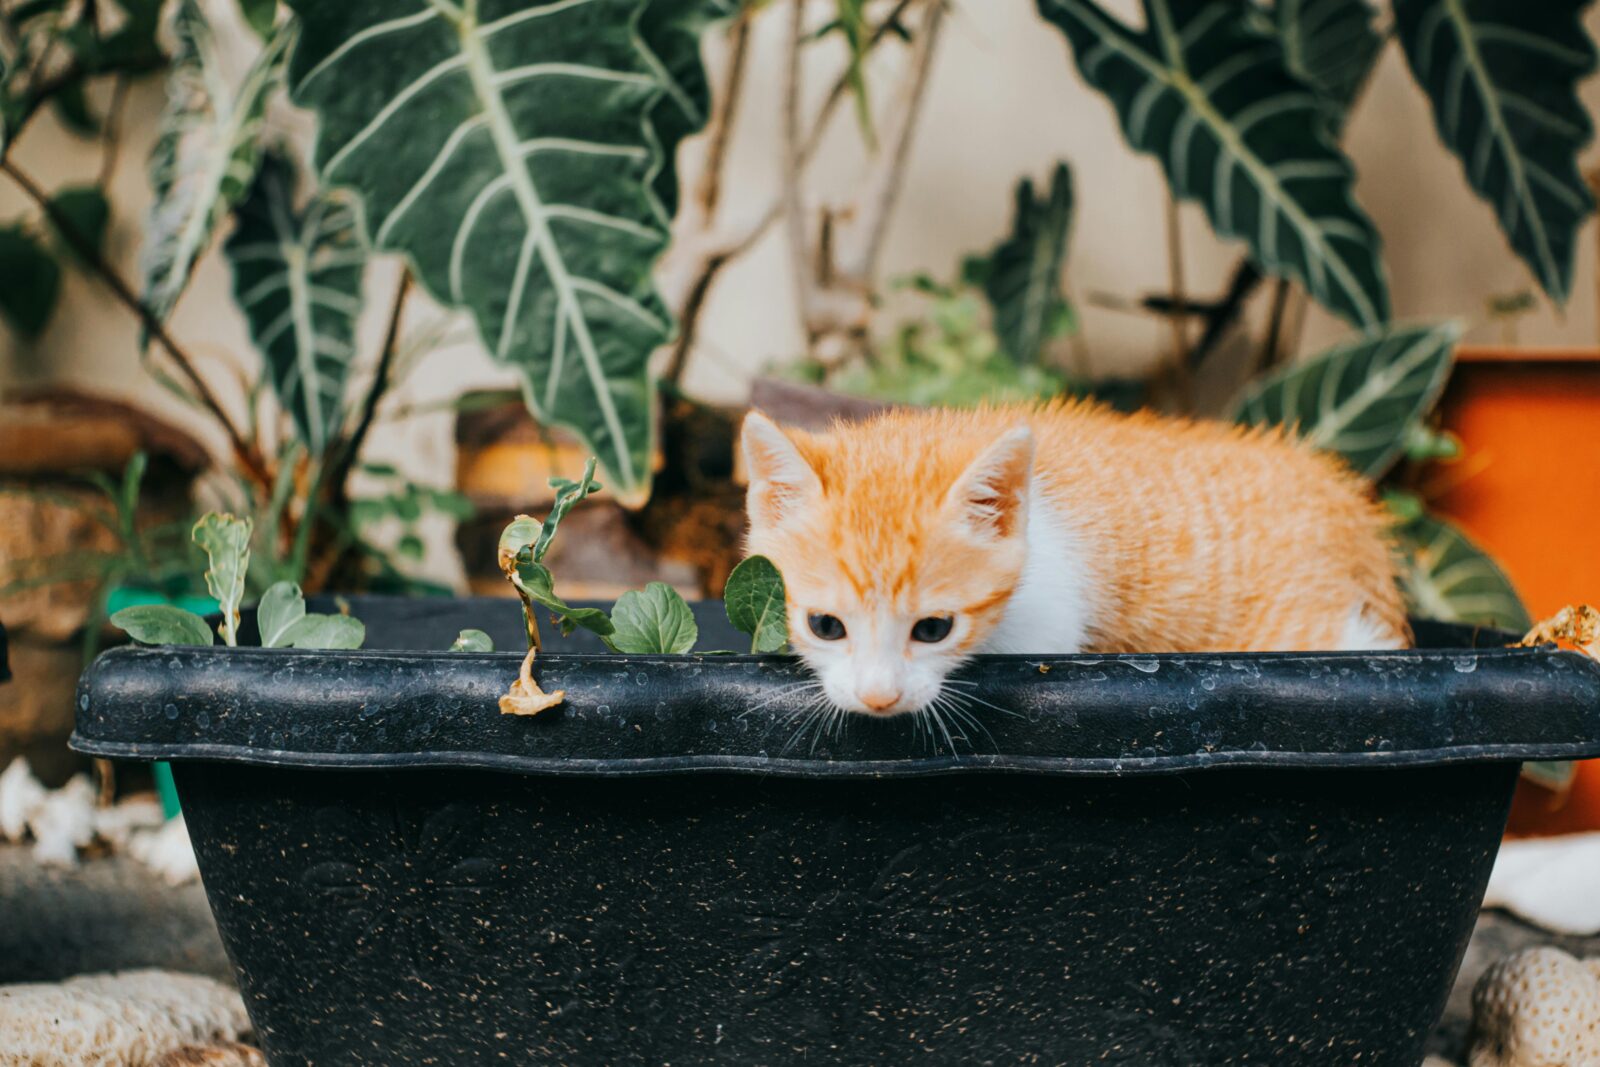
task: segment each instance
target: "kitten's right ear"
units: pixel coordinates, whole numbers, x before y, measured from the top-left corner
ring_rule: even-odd
[[[821,492],[821,483],[813,469],[788,436],[769,417],[751,410],[744,418],[741,436],[741,444],[749,482],[747,509],[753,527],[769,527],[779,525]]]

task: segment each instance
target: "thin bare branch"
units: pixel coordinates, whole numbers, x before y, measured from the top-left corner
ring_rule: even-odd
[[[706,130],[707,148],[704,166],[697,184],[695,199],[703,219],[709,224],[719,205],[728,146],[731,132],[736,122],[743,91],[744,76],[751,32],[752,11],[745,7],[735,18],[728,31],[728,52],[723,73],[716,90],[712,95],[712,107]]]
[[[800,102],[805,0],[791,0],[786,49],[782,111],[782,169],[780,201],[786,225],[793,285],[808,352],[813,348],[809,320],[813,291],[809,242],[800,191],[801,159]]]
[[[1181,222],[1177,198],[1168,190],[1165,195],[1165,230],[1167,250],[1169,281],[1169,294],[1175,305],[1182,307],[1187,304],[1185,269]],[[1186,364],[1189,357],[1189,346],[1187,325],[1184,316],[1172,315],[1168,319],[1173,336],[1173,348],[1169,359],[1175,364]]]
[[[850,228],[854,239],[840,258],[840,269],[846,280],[861,285],[869,284],[882,250],[892,212],[902,189],[912,139],[926,93],[944,12],[943,0],[928,0],[922,21],[914,36],[909,71],[902,81],[886,120],[881,123],[883,148],[867,174],[859,207]]]
[[[247,475],[260,487],[270,490],[272,478],[260,456],[245,439],[196,369],[193,361],[171,336],[164,324],[139,298],[97,249],[79,233],[73,221],[57,207],[42,187],[10,160],[0,160],[0,173],[4,173],[44,212],[62,238],[73,250],[80,260],[142,324],[153,340],[165,350],[202,406],[214,417],[228,438],[236,459]]]

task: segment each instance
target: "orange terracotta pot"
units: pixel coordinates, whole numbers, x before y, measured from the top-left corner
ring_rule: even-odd
[[[1443,425],[1463,439],[1464,455],[1458,462],[1442,467],[1427,491],[1433,509],[1452,520],[1504,567],[1534,619],[1547,617],[1571,602],[1600,603],[1600,349],[1463,348],[1439,409]],[[1514,802],[1508,833],[1539,834],[1600,830],[1600,760],[1580,765],[1577,780],[1561,795],[1524,781]]]

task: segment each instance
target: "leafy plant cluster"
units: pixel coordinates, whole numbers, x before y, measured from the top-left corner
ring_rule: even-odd
[[[543,607],[564,636],[580,628],[595,634],[612,651],[635,654],[681,654],[693,651],[700,635],[691,607],[671,585],[657,581],[640,590],[629,590],[620,596],[609,614],[600,608],[571,606],[555,592],[553,576],[543,561],[562,521],[575,505],[602,487],[594,480],[597,460],[590,458],[580,479],[551,479],[551,487],[557,491],[551,510],[543,522],[521,515],[503,530],[498,551],[502,571],[522,600],[530,650],[540,647],[537,610]],[[788,642],[782,577],[766,557],[751,556],[732,570],[724,591],[724,604],[731,624],[751,638],[749,653],[776,652]]]
[[[260,594],[278,581],[402,592],[442,592],[405,574],[404,561],[422,555],[415,524],[429,511],[464,517],[471,509],[459,495],[406,480],[390,465],[363,461],[361,453],[382,401],[419,352],[440,338],[436,326],[401,334],[401,315],[411,283],[402,277],[382,348],[360,359],[355,331],[372,256],[352,197],[336,190],[309,189],[289,143],[269,121],[298,32],[271,0],[241,0],[241,13],[263,40],[259,54],[240,77],[198,0],[29,0],[0,4],[0,173],[35,202],[34,215],[0,227],[0,315],[21,337],[35,336],[49,323],[68,264],[96,278],[141,324],[143,357],[154,378],[210,417],[228,438],[230,455],[211,484],[226,509],[255,520],[251,589]],[[232,268],[234,296],[261,361],[261,374],[248,376],[244,416],[220,402],[208,371],[167,327],[199,264],[224,234],[220,252]],[[168,102],[147,164],[155,198],[144,221],[137,277],[126,280],[102,253],[112,211],[104,193],[119,167],[123,103],[135,78],[165,71]],[[70,132],[100,142],[103,162],[94,181],[45,190],[12,151],[40,114],[56,113]],[[107,562],[108,589],[127,582],[153,595],[177,595],[191,560],[183,538],[140,536],[135,523],[119,519],[120,559]],[[69,579],[71,566],[47,573],[32,565],[20,580]],[[350,478],[358,474],[381,487],[373,496],[354,496]],[[91,108],[91,89],[110,85],[109,104]],[[398,532],[393,549],[379,531]],[[125,508],[138,511],[137,493]]]
[[[221,620],[215,632],[201,615],[171,604],[147,604],[131,606],[115,612],[109,620],[140,644],[213,646],[218,635],[227,647],[237,647],[251,551],[252,520],[213,512],[202,517],[192,529],[192,540],[204,552],[209,565],[203,577],[208,591],[220,607]],[[262,648],[359,649],[366,635],[363,623],[347,614],[308,613],[299,585],[281,580],[270,587],[259,599],[255,615]]]

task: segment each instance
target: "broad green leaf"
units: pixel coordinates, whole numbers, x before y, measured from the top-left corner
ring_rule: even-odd
[[[272,34],[276,22],[277,8],[277,0],[239,0],[240,12],[245,22],[256,34],[264,39]]]
[[[470,309],[490,355],[521,370],[535,418],[572,429],[614,474],[622,497],[637,500],[647,492],[653,431],[649,355],[670,336],[669,316],[654,290],[649,272],[667,237],[648,183],[661,159],[645,120],[662,89],[633,32],[639,0],[459,0],[342,3],[290,0],[302,23],[291,67],[292,98],[321,119],[315,160],[325,186],[348,185],[360,192],[375,247],[408,253],[423,286],[445,305]]]
[[[524,549],[530,549],[539,536],[542,526],[538,520],[526,515],[519,515],[504,528],[498,542],[497,551],[498,558],[503,561],[515,559]]]
[[[1396,537],[1401,550],[1401,584],[1411,612],[1427,619],[1487,625],[1524,633],[1532,624],[1511,582],[1493,560],[1450,523],[1431,516],[1426,516],[1396,529]]]
[[[1159,157],[1175,197],[1201,203],[1218,235],[1247,240],[1253,258],[1266,272],[1298,280],[1318,302],[1358,327],[1370,327],[1389,319],[1389,298],[1377,231],[1351,195],[1354,167],[1327,136],[1317,95],[1289,71],[1281,44],[1251,17],[1251,0],[1142,0],[1144,26],[1136,30],[1106,14],[1094,0],[1037,0],[1041,13],[1069,37],[1082,75],[1114,103],[1126,138],[1135,149]]]
[[[1384,42],[1374,26],[1376,12],[1367,0],[1273,0],[1270,11],[1264,15],[1283,47],[1288,70],[1316,90],[1321,100],[1330,133],[1337,139],[1342,132],[1348,114],[1367,79]]]
[[[547,568],[531,558],[531,548],[525,548],[517,555],[515,585],[535,602],[549,610],[556,618],[562,635],[568,635],[580,626],[605,638],[613,632],[613,624],[603,611],[593,608],[575,608],[565,603],[553,590],[553,577]]]
[[[98,253],[103,249],[110,216],[110,206],[103,192],[95,186],[72,186],[57,191],[51,198],[52,206],[72,229],[72,235],[58,233],[60,247],[65,255],[74,262],[80,259],[77,250],[80,244]]]
[[[59,296],[62,270],[56,260],[21,226],[0,227],[0,315],[21,335],[28,338],[37,337],[49,322]]]
[[[678,191],[674,159],[679,142],[704,127],[711,109],[710,92],[701,56],[701,40],[708,25],[734,11],[734,0],[646,0],[638,21],[639,45],[645,61],[660,83],[663,90],[646,115],[659,157],[653,167],[650,182],[664,221],[670,221],[676,210]]]
[[[236,646],[240,604],[243,598],[250,555],[250,541],[253,524],[250,518],[241,519],[229,514],[209,512],[196,523],[192,532],[192,539],[208,556],[209,566],[204,575],[208,590],[220,605],[222,620],[220,630],[226,645]]]
[[[594,479],[597,459],[590,457],[586,462],[582,475],[577,481],[561,478],[551,478],[548,484],[557,491],[549,514],[541,525],[531,553],[535,562],[542,561],[561,522],[575,505],[602,487]]]
[[[751,653],[775,652],[788,642],[785,590],[781,574],[766,556],[754,555],[740,562],[729,575],[724,590],[725,610],[732,625],[741,632],[751,635]]]
[[[168,604],[142,604],[121,609],[110,616],[110,622],[127,633],[136,642],[148,645],[170,645],[209,646],[214,643],[214,638],[205,620],[196,614]]]
[[[100,133],[100,122],[90,109],[84,80],[79,78],[65,84],[51,101],[52,109],[63,127],[80,137],[91,138]]]
[[[1447,147],[1460,159],[1470,186],[1493,207],[1514,251],[1525,261],[1550,298],[1563,304],[1570,292],[1578,231],[1594,209],[1594,200],[1579,171],[1578,156],[1591,139],[1592,123],[1575,87],[1596,69],[1596,49],[1581,21],[1589,0],[1394,0],[1396,26],[1410,67],[1432,102],[1437,130]]]
[[[1037,197],[1031,180],[1023,179],[1016,188],[1012,227],[1009,236],[992,251],[982,282],[994,313],[994,328],[1004,352],[1019,364],[1037,363],[1067,304],[1062,289],[1062,273],[1071,231],[1074,195],[1071,171],[1065,163],[1057,163],[1047,195]]]
[[[317,196],[300,212],[294,205],[295,170],[291,161],[275,151],[264,156],[249,195],[237,208],[235,230],[224,247],[233,270],[235,299],[244,313],[281,406],[289,415],[312,457],[320,457],[336,438],[343,419],[346,381],[355,355],[355,325],[361,310],[361,283],[366,260],[352,204],[337,195]]]
[[[1354,470],[1371,479],[1379,478],[1404,451],[1418,422],[1433,408],[1451,370],[1454,348],[1460,333],[1458,325],[1450,323],[1395,328],[1339,345],[1314,358],[1289,367],[1251,386],[1236,408],[1234,419],[1249,426],[1278,425],[1288,427],[1318,448],[1340,453]]]
[[[1556,792],[1563,792],[1570,787],[1576,776],[1577,764],[1571,761],[1526,761],[1522,764],[1521,777]]]
[[[196,0],[179,0],[174,23],[177,48],[168,77],[168,101],[149,163],[154,199],[146,223],[145,243],[139,258],[144,300],[159,320],[165,318],[176,303],[218,223],[249,189],[257,166],[265,100],[280,79],[283,59],[293,35],[289,30],[276,34],[236,88],[232,83],[209,26]]]
[[[614,629],[609,642],[617,651],[634,654],[680,654],[690,652],[698,638],[698,629],[691,609],[681,595],[667,583],[657,581],[649,583],[643,591],[629,590],[619,598],[612,612],[611,621]]]
[[[453,652],[494,652],[494,643],[488,634],[481,630],[475,629],[463,629],[452,643],[449,650]]]
[[[283,637],[283,644],[300,649],[345,650],[360,648],[365,638],[365,627],[361,621],[348,615],[336,614],[306,614],[292,625]]]
[[[289,642],[289,635],[293,629],[307,614],[303,595],[299,586],[291,581],[279,581],[270,587],[259,600],[256,614],[261,646],[267,648],[285,647]]]

